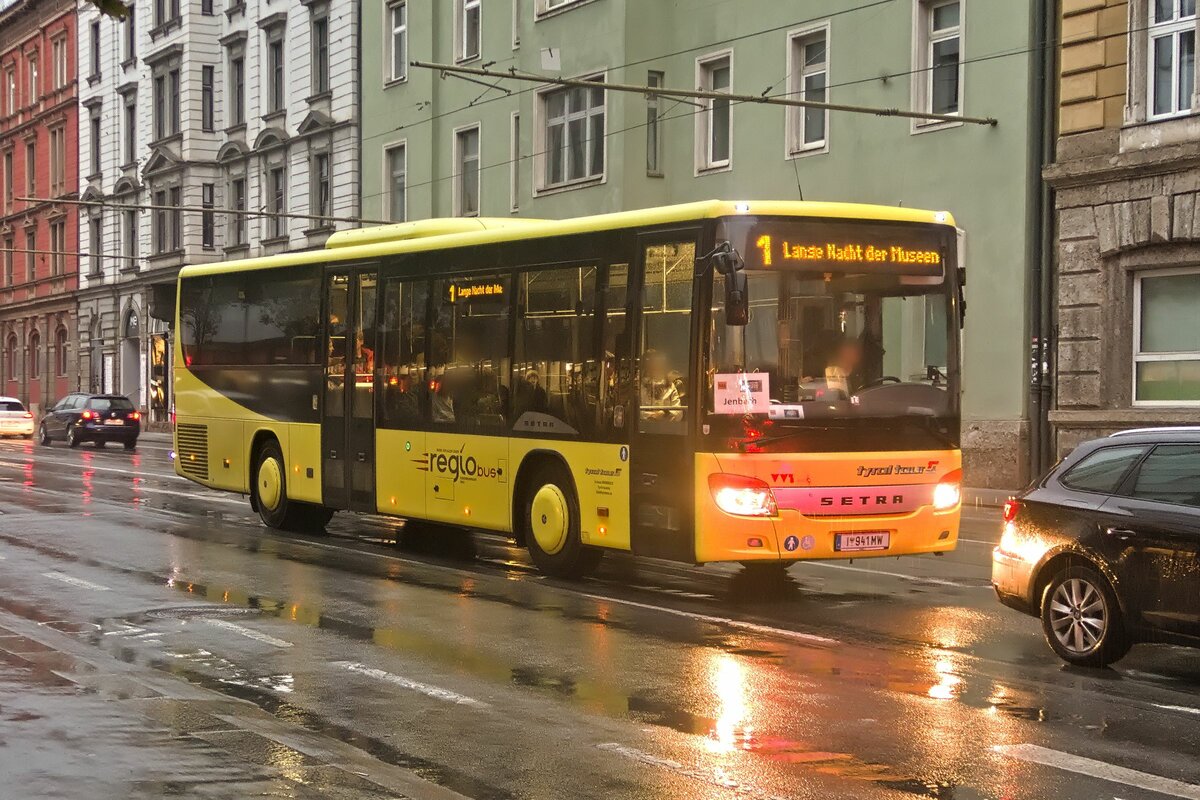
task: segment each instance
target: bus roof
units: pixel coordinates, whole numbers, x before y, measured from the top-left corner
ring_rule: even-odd
[[[878,205],[797,201],[736,201],[711,200],[699,202],[557,220],[517,218],[442,218],[344,231],[332,234],[324,249],[296,252],[258,258],[185,266],[180,272],[180,278],[256,269],[369,259],[396,254],[628,228],[744,215],[850,219],[954,225],[954,218],[947,212]]]

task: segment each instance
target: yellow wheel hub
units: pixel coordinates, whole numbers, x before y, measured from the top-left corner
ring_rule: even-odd
[[[570,516],[567,500],[563,492],[556,485],[548,484],[541,487],[533,497],[530,514],[530,528],[538,546],[545,554],[552,555],[558,553],[566,545]]]
[[[275,458],[267,458],[260,465],[257,478],[257,492],[259,503],[269,511],[274,511],[279,505],[282,495],[283,480],[281,467]]]

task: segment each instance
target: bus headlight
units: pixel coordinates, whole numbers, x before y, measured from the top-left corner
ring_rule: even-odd
[[[936,510],[948,510],[957,506],[961,501],[961,484],[962,472],[960,468],[951,472],[936,485],[933,494],[933,505]]]
[[[737,516],[776,516],[778,510],[774,495],[769,485],[760,479],[744,476],[721,473],[709,475],[710,490],[717,506],[726,513]]]

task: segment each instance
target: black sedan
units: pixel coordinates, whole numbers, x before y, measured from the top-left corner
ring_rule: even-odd
[[[140,430],[141,415],[129,399],[119,395],[92,395],[81,393],[73,393],[62,398],[42,420],[39,427],[39,440],[42,445],[48,445],[55,440],[64,440],[70,448],[76,447],[83,442],[92,442],[99,448],[110,442],[119,442],[128,450],[135,449]]]
[[[1104,666],[1119,660],[1135,642],[1152,641],[1200,647],[1200,427],[1131,430],[1083,444],[1027,490],[1005,504],[1003,537],[994,552],[992,583],[1002,603],[1041,618],[1047,644],[1065,661],[1079,666]]]

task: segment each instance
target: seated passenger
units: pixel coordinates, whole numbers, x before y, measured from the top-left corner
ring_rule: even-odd
[[[658,351],[651,349],[644,353],[642,361],[642,378],[639,390],[639,400],[642,419],[651,420],[677,421],[682,419],[682,412],[670,409],[682,407],[682,399],[674,382],[669,379],[666,356]]]

